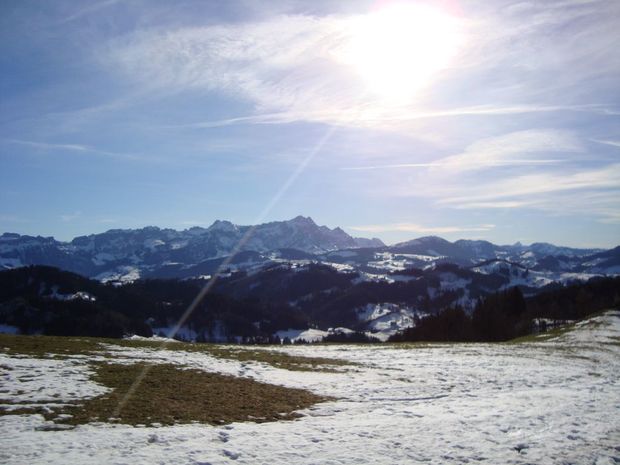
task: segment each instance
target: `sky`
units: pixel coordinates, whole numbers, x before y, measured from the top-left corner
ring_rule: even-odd
[[[0,232],[53,236],[62,240],[115,228],[207,226],[219,218],[246,225],[309,215],[319,224],[340,228],[357,237],[379,237],[389,244],[431,234],[450,239],[485,239],[499,244],[542,242],[581,247],[613,247],[620,243],[620,3],[614,0],[472,1],[447,0],[419,2],[362,0],[314,1],[75,0],[5,0],[0,3]]]

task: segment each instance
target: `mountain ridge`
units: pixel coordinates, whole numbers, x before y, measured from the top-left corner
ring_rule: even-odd
[[[128,281],[140,278],[158,277],[185,278],[212,274],[228,263],[230,269],[252,269],[286,261],[316,261],[371,273],[384,273],[407,268],[425,268],[438,263],[447,262],[468,266],[494,259],[506,260],[537,271],[585,273],[592,271],[597,274],[620,272],[620,249],[579,249],[538,242],[531,244],[496,245],[488,241],[460,239],[452,242],[437,236],[425,236],[388,246],[378,239],[357,238],[349,235],[340,227],[331,228],[317,225],[312,218],[299,215],[291,220],[270,222],[256,225],[236,225],[226,220],[216,220],[207,228],[197,226],[181,230],[151,226],[134,229],[111,229],[103,233],[78,236],[69,241],[58,241],[52,237],[21,235],[14,233],[3,233],[0,237],[0,270],[30,265],[50,265],[103,281],[115,280]]]

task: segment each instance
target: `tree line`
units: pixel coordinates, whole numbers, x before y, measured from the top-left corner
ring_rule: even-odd
[[[543,318],[560,322],[581,319],[600,310],[620,307],[620,277],[613,278],[594,278],[585,283],[575,284],[541,293],[526,299],[518,287],[513,288],[479,299],[473,311],[469,315],[461,306],[452,306],[440,312],[421,319],[417,319],[414,327],[406,329],[390,338],[390,342],[419,341],[486,342],[505,341],[531,333],[536,329],[533,324],[536,319]]]

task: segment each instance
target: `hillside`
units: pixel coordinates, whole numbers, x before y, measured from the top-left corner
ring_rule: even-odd
[[[339,271],[327,265],[311,263],[303,266],[280,265],[253,273],[237,272],[217,280],[139,280],[125,285],[105,284],[50,267],[34,266],[0,272],[0,322],[1,330],[25,334],[80,335],[116,337],[132,334],[147,336],[152,334],[189,340],[220,342],[274,342],[284,338],[314,340],[330,335],[357,332],[362,335],[383,340],[413,326],[423,327],[423,323],[440,317],[445,308],[456,308],[467,319],[479,315],[483,306],[500,308],[499,313],[487,312],[484,321],[501,321],[511,328],[499,323],[478,336],[463,336],[455,340],[503,340],[529,332],[533,318],[575,319],[602,308],[618,305],[620,292],[620,278],[594,278],[585,283],[569,286],[551,285],[523,297],[524,291],[533,291],[527,287],[510,287],[510,277],[502,273],[490,274],[452,264],[441,264],[428,270],[411,270],[407,275],[391,275],[394,280],[366,281],[357,272]],[[502,313],[502,297],[516,290],[523,301],[514,318]],[[210,289],[189,315],[184,314],[204,286]],[[444,335],[442,341],[454,338]]]

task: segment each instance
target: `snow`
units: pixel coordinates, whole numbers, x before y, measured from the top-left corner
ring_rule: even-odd
[[[49,424],[39,415],[0,416],[0,462],[15,464],[47,463],[114,464],[333,464],[458,464],[482,462],[492,464],[617,464],[620,427],[618,386],[620,369],[620,312],[610,312],[575,326],[575,330],[554,340],[525,344],[437,344],[418,347],[341,345],[311,346],[281,346],[278,350],[289,354],[347,359],[361,364],[337,373],[284,371],[261,363],[218,359],[203,353],[123,348],[114,351],[114,362],[131,363],[137,359],[172,363],[210,371],[236,375],[292,387],[301,387],[337,398],[302,411],[303,417],[295,421],[268,423],[235,423],[221,427],[195,424],[166,427],[131,427],[120,425],[93,424],[62,431],[41,431]],[[3,398],[57,402],[95,395],[101,388],[86,379],[86,359],[42,360],[3,356],[1,365],[10,375],[3,375]],[[28,376],[26,394],[18,395],[19,376]]]
[[[375,261],[369,261],[367,265],[381,270],[397,272],[413,267],[425,267],[429,266],[439,259],[446,257],[438,256],[385,252],[379,252],[374,254]]]
[[[146,239],[143,243],[144,247],[148,249],[152,252],[155,252],[156,248],[162,246],[166,245],[165,242],[159,239]]]
[[[388,276],[384,274],[374,274],[362,271],[358,272],[359,276],[351,281],[354,284],[358,284],[364,282],[374,282],[385,281],[389,282]]]
[[[0,353],[0,364],[2,368],[2,400],[0,400],[0,408],[28,407],[38,403],[44,408],[60,404],[73,403],[79,400],[96,397],[106,393],[109,389],[90,380],[92,372],[81,359],[71,360],[19,358]],[[12,405],[6,403],[7,397],[11,399]]]
[[[332,267],[334,269],[339,272],[349,272],[354,271],[354,267],[348,264],[344,264],[332,262],[322,262],[322,264]]]
[[[53,286],[51,294],[44,296],[56,300],[66,301],[79,300],[83,300],[93,302],[97,301],[96,297],[87,292],[83,291],[79,291],[71,294],[63,294],[58,292],[58,286]]]
[[[355,333],[355,331],[348,328],[341,327],[337,327],[335,328],[329,328],[328,331],[331,334],[351,334]]]
[[[565,273],[560,273],[559,277],[556,277],[556,280],[563,283],[567,283],[575,281],[587,281],[592,278],[596,277],[601,275],[589,273]]]
[[[165,337],[163,337],[155,335],[150,337],[147,337],[135,335],[132,335],[124,337],[124,339],[129,340],[136,341],[159,342],[165,343],[172,342],[180,342],[176,339]]]
[[[130,283],[136,280],[140,279],[140,269],[136,267],[128,266],[119,266],[113,271],[109,271],[101,273],[93,278],[104,283],[115,281],[123,283]]]
[[[487,274],[491,274],[500,272],[510,274],[519,273],[523,274],[526,270],[524,267],[508,262],[501,260],[494,261],[473,267],[472,270],[478,273]]]
[[[580,345],[593,345],[601,343],[608,344],[618,344],[620,335],[617,327],[609,323],[614,316],[616,319],[620,319],[620,311],[614,311],[573,324],[576,330],[564,333],[552,339],[551,342],[557,342]]]
[[[437,256],[426,255],[416,254],[398,254],[399,256],[403,256],[405,257],[414,259],[427,262],[432,262],[436,260]],[[441,258],[445,258],[443,255]]]
[[[364,321],[370,321],[388,314],[395,310],[392,306],[394,304],[367,304],[366,306],[357,310],[357,315],[359,320]]]
[[[367,322],[368,335],[376,338],[382,341],[387,341],[390,336],[404,329],[415,325],[414,319],[414,315],[425,316],[412,308],[407,306],[391,303],[381,303],[379,304],[368,304],[364,307],[357,309],[358,320]]]
[[[302,339],[308,342],[316,342],[320,341],[329,334],[329,332],[311,328],[309,329],[300,330],[298,329],[291,329],[278,331],[276,334],[281,339],[289,338],[292,342]]]

